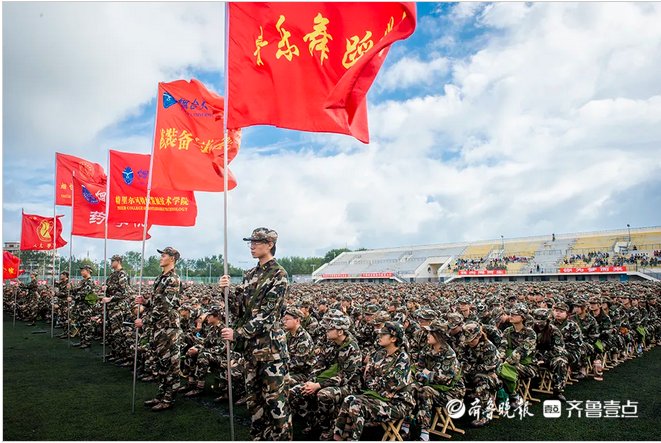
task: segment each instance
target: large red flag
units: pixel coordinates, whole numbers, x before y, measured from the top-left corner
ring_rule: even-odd
[[[73,180],[74,191],[73,196],[72,221],[72,235],[96,238],[104,238],[105,234],[106,200],[106,187],[97,184],[86,182],[74,175]],[[129,222],[114,222],[108,224],[108,238],[122,240],[142,240],[144,224]],[[151,238],[148,233],[146,239]]]
[[[190,82],[179,80],[168,83],[159,83],[156,131],[153,151],[154,157],[152,187],[162,189],[213,191],[224,191],[223,172],[224,163],[223,128],[224,102],[223,98],[209,91],[198,81],[193,78]],[[237,155],[240,142],[240,130],[231,130],[228,136],[228,163]],[[237,185],[234,176],[228,171],[228,189],[232,189]]]
[[[263,124],[304,131],[350,134],[364,143],[369,142],[366,95],[386,57],[390,45],[411,35],[416,27],[416,11],[414,3],[233,3],[229,7],[229,91],[228,128],[237,128]]]
[[[77,176],[88,182],[97,183],[102,185],[106,183],[106,175],[102,166],[97,163],[93,163],[78,157],[66,154],[56,153],[56,184],[57,188],[56,195],[56,205],[71,206],[72,184],[72,174],[75,170]]]
[[[55,245],[56,249],[64,246],[68,243],[61,237],[62,229],[62,225],[59,219],[63,215],[58,215],[54,224],[54,217],[44,217],[32,214],[28,214],[22,213],[22,221],[20,250],[53,250],[53,238],[56,237]],[[53,226],[55,223],[55,236],[53,233]]]
[[[110,164],[109,168],[110,180],[110,196],[108,216],[109,222],[118,221],[144,223],[146,203],[146,196],[149,172],[150,155],[123,152],[110,150]],[[194,226],[196,221],[197,209],[194,193],[190,191],[156,189],[152,187],[150,194],[149,215],[148,224],[172,226]]]
[[[20,267],[21,260],[16,256],[7,251],[3,251],[3,280],[16,278],[24,272],[24,270],[19,269]]]

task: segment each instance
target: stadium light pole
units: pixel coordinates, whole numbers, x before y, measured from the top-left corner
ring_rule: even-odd
[[[209,272],[209,282],[211,285],[211,263],[208,264]]]
[[[505,236],[501,235],[501,245],[503,250],[505,249],[504,246],[504,237]]]
[[[630,225],[631,224],[627,223],[628,233],[628,242],[631,243],[631,238]]]

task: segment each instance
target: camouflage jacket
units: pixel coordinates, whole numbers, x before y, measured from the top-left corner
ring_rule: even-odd
[[[61,299],[66,299],[69,295],[69,285],[70,281],[68,279],[65,281],[58,281],[54,283],[54,284],[56,291],[56,296]]]
[[[91,278],[83,278],[79,283],[72,291],[71,295],[74,302],[80,304],[87,303],[86,296],[91,294],[95,294],[94,287],[94,283]]]
[[[462,367],[465,380],[472,380],[478,374],[483,374],[487,375],[495,372],[497,366],[500,362],[498,356],[498,350],[494,344],[488,340],[482,338],[475,347],[464,346],[462,356]]]
[[[583,336],[579,326],[571,319],[565,319],[562,323],[552,319],[552,323],[561,331],[567,351],[574,353],[574,354],[579,353],[584,343]]]
[[[288,331],[286,334],[288,351],[289,355],[288,367],[290,375],[300,382],[308,380],[310,374],[315,360],[314,347],[314,343],[309,333],[301,326],[293,336]]]
[[[284,268],[274,258],[263,265],[259,265],[246,272],[242,283],[233,290],[231,305],[236,317],[235,334],[236,350],[241,353],[247,358],[251,358],[257,361],[275,361],[287,358],[286,336],[281,324],[281,318],[284,301],[288,286],[287,274]]]
[[[309,315],[301,320],[301,325],[305,330],[312,337],[316,337],[321,332],[323,332],[323,328],[321,328],[317,319],[313,315]]]
[[[411,394],[407,387],[411,384],[410,363],[409,355],[403,350],[399,348],[392,354],[388,357],[386,349],[382,348],[375,353],[365,369],[365,388],[369,391],[373,391],[383,398],[394,401],[400,401],[411,402]]]
[[[417,375],[427,368],[430,373],[425,384],[430,385],[444,385],[456,388],[464,387],[461,371],[461,365],[458,360],[455,352],[449,345],[445,345],[439,352],[435,352],[431,347],[426,347],[419,356],[417,362],[414,377],[417,381]]]
[[[153,294],[147,304],[150,309],[148,320],[151,325],[155,330],[176,328],[180,330],[180,316],[179,312],[180,302],[180,280],[174,268],[166,273],[163,273],[154,281]]]
[[[107,304],[110,308],[127,304],[130,293],[130,283],[128,274],[122,269],[113,272],[106,280],[106,296],[114,298]]]
[[[214,326],[210,326],[209,330],[201,345],[197,345],[195,346],[200,353],[213,360],[219,360],[226,357],[225,339],[224,341],[221,336],[222,324]]]
[[[553,324],[549,321],[547,324],[545,329],[537,332],[537,346],[535,355],[537,359],[546,361],[548,363],[552,358],[566,356],[567,352],[565,346],[562,334],[558,327]],[[543,341],[546,334],[549,338],[547,341]]]
[[[503,332],[495,326],[491,324],[482,323],[482,328],[483,332],[487,335],[487,337],[497,348],[501,348],[503,345]]]
[[[528,364],[532,363],[532,358],[535,352],[537,344],[537,339],[535,331],[529,327],[525,327],[518,333],[513,326],[509,326],[503,333],[503,341],[499,349],[502,354],[506,356],[506,362],[513,365],[520,364]]]
[[[594,343],[599,337],[599,327],[597,322],[593,316],[589,313],[582,319],[577,315],[572,316],[571,319],[575,321],[580,328],[583,335],[584,339],[590,343]]]
[[[599,315],[594,318],[597,323],[599,332],[599,338],[603,340],[603,339],[607,339],[613,335],[614,331],[614,327],[610,317],[602,311],[600,311]]]
[[[409,342],[411,356],[416,362],[419,355],[427,345],[427,341],[428,333],[426,329],[420,327],[413,337]]]
[[[360,387],[361,381],[361,375],[362,357],[360,348],[355,338],[352,334],[348,333],[344,342],[339,346],[333,342],[329,341],[322,347],[312,372],[314,379],[320,384],[322,388],[333,386],[339,387],[346,386],[353,392],[357,391]],[[323,380],[319,379],[320,375],[334,366],[335,364],[337,369],[335,374],[328,378]]]

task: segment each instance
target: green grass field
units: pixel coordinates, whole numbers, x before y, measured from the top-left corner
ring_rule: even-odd
[[[13,328],[10,316],[5,315],[3,327],[3,440],[229,440],[230,436],[227,404],[213,404],[211,393],[197,400],[178,399],[175,409],[157,413],[152,412],[142,406],[142,402],[156,394],[156,384],[137,382],[135,413],[131,413],[132,375],[130,370],[102,362],[101,345],[95,343],[89,351],[69,348],[66,340],[51,339],[49,325],[45,323],[30,328],[20,321]],[[629,400],[638,402],[638,418],[619,419],[601,418],[566,418],[566,410],[559,419],[543,418],[541,404],[536,403],[529,409],[534,415],[523,420],[502,418],[482,429],[467,429],[466,435],[453,434],[455,440],[659,440],[661,377],[661,351],[658,347],[639,358],[627,362],[607,372],[603,382],[583,381],[567,388],[566,395],[569,400],[618,400],[624,403]],[[249,419],[244,407],[235,407],[235,439],[248,440]],[[381,439],[378,429],[369,429],[363,436],[369,439]],[[46,334],[32,334],[39,330],[47,330]],[[455,422],[459,425],[465,424],[462,419]]]

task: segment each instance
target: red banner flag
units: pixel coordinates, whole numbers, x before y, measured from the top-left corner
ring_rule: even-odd
[[[74,185],[72,215],[72,235],[96,238],[104,238],[105,234],[106,200],[106,190],[105,186],[83,181],[74,175],[73,180]],[[143,228],[144,224],[128,222],[114,222],[108,224],[108,234],[107,238],[112,239],[141,241],[143,237]],[[151,238],[148,233],[146,239]]]
[[[189,82],[181,80],[168,83],[159,83],[158,102],[156,121],[156,132],[153,151],[154,157],[152,187],[162,189],[213,191],[224,191],[223,172],[224,163],[223,132],[224,99],[206,89],[201,82],[193,79]],[[237,155],[240,143],[240,130],[228,131],[228,163]],[[236,179],[228,170],[228,190],[236,187]]]
[[[20,250],[53,250],[53,238],[55,237],[55,247],[59,248],[64,246],[68,243],[61,237],[62,229],[62,225],[59,219],[63,215],[58,215],[54,224],[54,217],[44,217],[32,214],[28,214],[22,213],[22,221]],[[55,223],[55,235],[53,233],[53,227]]]
[[[16,256],[7,251],[3,251],[3,280],[16,278],[24,272],[24,270],[19,269],[20,267],[21,260]]]
[[[110,196],[108,216],[109,222],[118,221],[144,223],[150,158],[150,154],[138,154],[110,150],[110,164],[109,168],[110,180]],[[193,191],[167,190],[156,189],[152,187],[150,194],[149,215],[148,221],[150,225],[181,226],[194,226],[196,221],[197,207]]]
[[[78,157],[66,154],[56,153],[56,184],[57,188],[56,195],[56,205],[71,206],[72,192],[72,177],[74,170],[77,176],[85,181],[105,185],[106,181],[106,175],[102,166],[97,163],[93,163]]]
[[[229,3],[229,90],[228,129],[263,124],[304,131],[348,134],[365,143],[369,142],[366,95],[387,55],[390,45],[411,35],[416,27],[416,11],[414,3]]]

